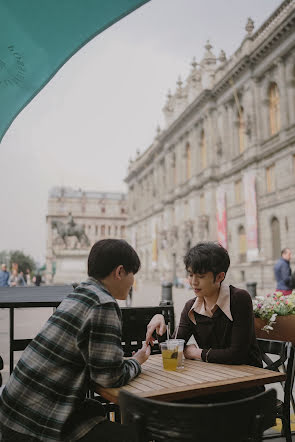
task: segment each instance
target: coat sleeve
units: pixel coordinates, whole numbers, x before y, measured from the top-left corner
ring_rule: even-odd
[[[119,387],[124,385],[131,379],[137,376],[141,371],[141,365],[134,359],[124,359],[123,350],[121,344],[121,319],[114,303],[106,303],[93,308],[89,316],[84,330],[80,336],[80,340],[79,344],[85,361],[88,367],[91,381],[103,387]]]
[[[291,287],[291,271],[290,266],[289,266],[286,261],[282,267],[281,265],[281,278],[287,286]]]

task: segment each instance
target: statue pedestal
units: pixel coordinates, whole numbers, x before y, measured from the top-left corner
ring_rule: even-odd
[[[89,252],[88,250],[79,249],[63,249],[55,252],[56,271],[53,282],[55,284],[71,284],[75,282],[78,283],[87,279],[87,260]]]

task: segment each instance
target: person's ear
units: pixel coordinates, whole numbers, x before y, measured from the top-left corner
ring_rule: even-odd
[[[221,273],[217,274],[216,278],[216,282],[219,283],[221,283],[225,278],[225,272],[219,272]]]
[[[122,277],[122,273],[124,270],[124,269],[123,265],[119,265],[114,271],[114,275],[116,279],[121,279]]]

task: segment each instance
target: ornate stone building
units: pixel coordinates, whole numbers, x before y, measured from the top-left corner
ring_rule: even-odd
[[[274,288],[273,269],[274,261],[279,257],[281,248],[288,246],[295,252],[295,1],[285,0],[255,33],[253,21],[249,18],[245,28],[245,36],[236,52],[228,60],[223,50],[216,58],[208,41],[203,59],[198,63],[193,59],[191,71],[184,83],[179,79],[175,93],[168,93],[167,101],[163,110],[166,124],[162,130],[158,128],[157,134],[152,144],[142,153],[137,152],[136,160],[130,161],[126,182],[128,186],[129,219],[128,228],[130,239],[140,254],[142,261],[141,275],[145,278],[161,278],[169,280],[185,276],[183,266],[183,255],[190,246],[201,240],[218,240],[228,248],[232,261],[229,279],[237,283],[256,281],[261,289]]]
[[[46,265],[48,281],[56,283],[68,283],[80,281],[87,275],[86,263],[90,248],[96,241],[105,238],[125,238],[126,234],[127,212],[127,205],[126,194],[122,193],[85,191],[62,187],[55,187],[50,191],[48,203],[47,228],[48,228]]]

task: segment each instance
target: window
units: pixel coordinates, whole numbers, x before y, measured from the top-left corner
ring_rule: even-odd
[[[101,225],[101,236],[104,237],[105,235],[105,225]]]
[[[275,189],[275,167],[276,166],[272,165],[266,168],[266,185],[267,193],[273,192]]]
[[[293,171],[293,175],[295,175],[295,155],[293,155],[292,158]]]
[[[95,229],[95,234],[97,237],[98,233],[98,227],[96,224]]]
[[[245,262],[246,260],[247,249],[246,238],[245,230],[243,226],[240,226],[238,230],[239,244],[239,262]]]
[[[235,201],[237,204],[241,203],[242,199],[242,184],[241,180],[237,180],[234,184],[235,190]]]
[[[276,83],[271,83],[271,84],[269,88],[269,111],[270,131],[271,135],[273,135],[277,133],[280,129],[280,104],[279,93],[278,88]]]
[[[101,213],[105,213],[105,207],[101,207]]]
[[[201,137],[201,168],[204,169],[207,167],[207,155],[206,144],[206,140],[204,130],[202,130]]]
[[[115,226],[115,237],[117,237],[118,233],[118,226]]]
[[[244,116],[244,112],[243,108],[240,108],[238,114],[238,126],[239,144],[239,152],[242,153],[244,152],[245,148],[245,127]]]
[[[121,226],[120,230],[120,234],[121,238],[124,238],[125,236],[125,226]]]
[[[191,177],[191,150],[190,145],[188,142],[186,145],[186,154],[185,152],[186,158],[186,178],[189,180]]]
[[[278,219],[274,217],[271,222],[271,227],[272,247],[272,257],[274,260],[280,258],[281,254],[281,248],[280,229],[280,225]]]
[[[125,213],[125,209],[123,208],[121,208],[121,214],[124,214]]]
[[[109,224],[108,229],[108,234],[110,237],[111,233],[111,227]]]

